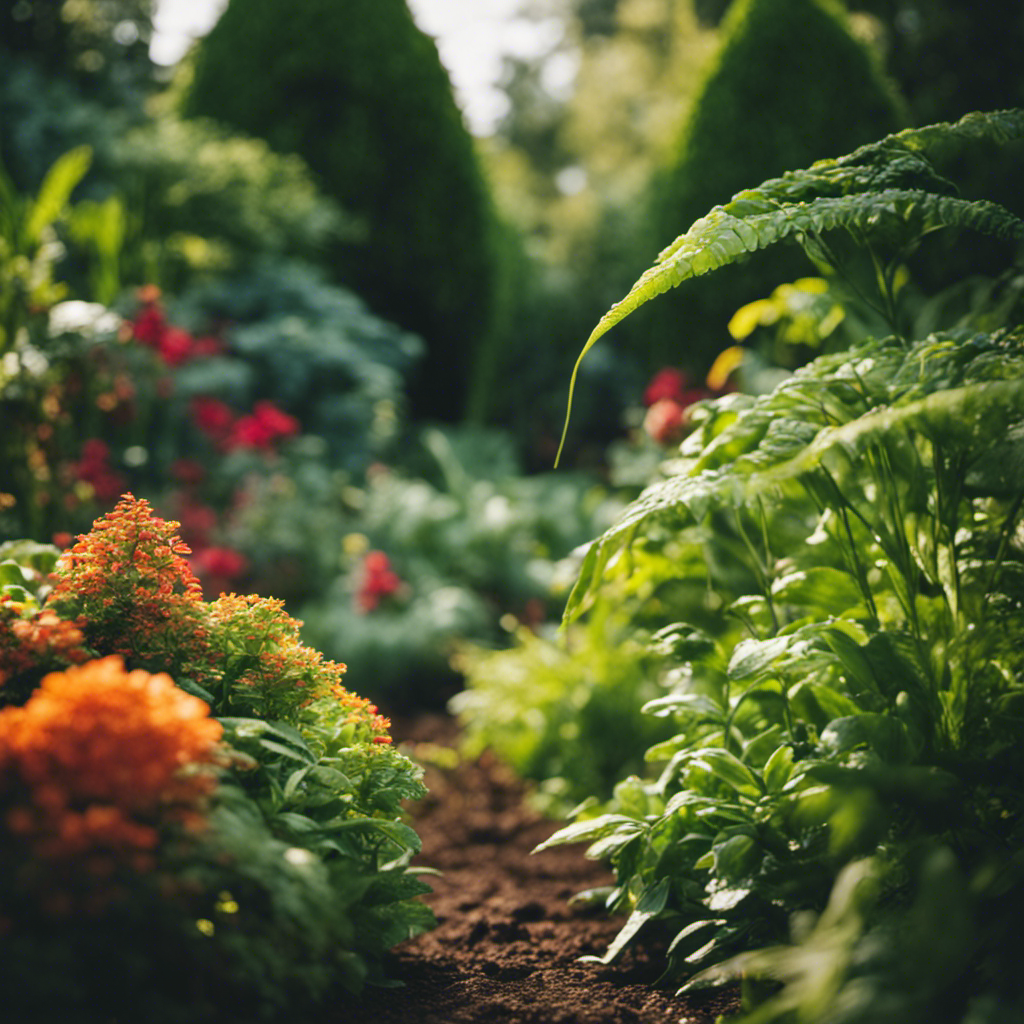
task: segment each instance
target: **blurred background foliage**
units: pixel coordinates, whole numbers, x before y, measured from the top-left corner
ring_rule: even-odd
[[[601,529],[657,463],[668,433],[645,434],[644,384],[668,363],[698,380],[728,345],[733,313],[797,277],[780,261],[741,286],[746,267],[724,274],[701,305],[656,303],[601,341],[582,366],[568,452],[578,472],[549,479],[571,365],[589,328],[647,266],[651,255],[715,202],[767,175],[845,150],[898,124],[918,124],[1023,102],[1022,12],[1009,0],[978,7],[966,0],[522,0],[514,15],[541,28],[543,44],[504,58],[504,113],[485,135],[469,133],[433,40],[416,26],[405,1],[288,5],[276,0],[229,4],[216,28],[171,69],[152,62],[153,0],[0,0],[0,123],[4,459],[13,468],[0,500],[3,536],[83,530],[118,484],[150,495],[190,527],[209,585],[243,586],[284,595],[334,656],[367,666],[359,685],[376,695],[448,693],[462,678],[448,663],[460,637],[504,648],[519,628],[541,630],[558,615],[563,557]],[[774,381],[814,353],[805,346],[747,344],[743,386]],[[953,260],[984,268],[984,245],[938,242],[912,269],[915,287],[928,293],[930,267]],[[1019,172],[995,182],[984,156],[956,180],[1020,209]],[[54,186],[53,169],[73,150],[82,172]],[[387,591],[369,612],[359,599],[371,577]],[[281,430],[253,445],[256,427]]]

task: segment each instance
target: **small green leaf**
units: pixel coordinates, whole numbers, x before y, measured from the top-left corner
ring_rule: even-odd
[[[305,778],[312,769],[312,766],[306,766],[291,773],[288,778],[283,789],[283,798],[286,802],[292,798]]]
[[[92,152],[89,146],[80,146],[67,152],[57,159],[45,175],[36,198],[30,207],[25,226],[26,241],[31,245],[37,243],[44,228],[53,223],[61,217],[73,191],[88,171],[92,158]]]
[[[670,887],[669,878],[663,878],[656,885],[645,890],[625,924],[602,957],[586,956],[580,958],[581,962],[593,962],[607,965],[614,961],[646,922],[659,915],[666,906]]]
[[[764,767],[763,774],[765,785],[769,793],[778,793],[789,780],[792,774],[794,759],[793,751],[790,745],[786,744],[777,748],[769,758]]]
[[[738,643],[729,662],[728,671],[729,679],[735,681],[752,678],[768,669],[772,664],[789,646],[791,640],[785,636],[779,636],[766,640],[747,639]]]
[[[851,608],[863,603],[863,594],[855,579],[850,573],[836,568],[822,566],[807,569],[787,575],[775,581],[772,586],[772,597],[778,602],[820,609],[823,614],[839,615]]]
[[[758,797],[765,791],[761,780],[752,769],[727,750],[719,748],[706,748],[700,750],[693,759],[695,763],[706,765],[714,774],[739,792]]]
[[[667,717],[674,713],[692,715],[723,723],[725,719],[724,709],[707,696],[696,694],[672,694],[647,702],[641,709],[642,713],[649,714],[658,717]]]
[[[759,845],[754,839],[746,835],[736,835],[713,847],[714,867],[716,875],[721,878],[732,881],[747,877],[756,870],[761,860],[761,853]]]
[[[635,819],[620,814],[606,814],[592,819],[573,823],[558,830],[548,839],[537,846],[532,852],[536,853],[557,845],[561,845],[589,840],[608,834],[623,825],[636,825]]]

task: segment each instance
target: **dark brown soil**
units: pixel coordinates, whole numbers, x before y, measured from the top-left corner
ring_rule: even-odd
[[[718,992],[679,999],[672,988],[655,986],[664,960],[656,953],[629,952],[611,967],[577,962],[585,954],[602,954],[622,924],[598,911],[578,911],[568,907],[567,899],[580,890],[612,881],[604,866],[583,859],[582,847],[560,847],[531,856],[531,851],[560,826],[533,813],[523,802],[524,786],[502,765],[487,754],[477,761],[449,768],[427,767],[430,795],[412,811],[424,848],[415,863],[440,870],[444,875],[429,880],[436,891],[426,898],[440,921],[436,930],[399,946],[391,956],[390,975],[404,980],[403,988],[368,991],[344,1016],[346,1024],[651,1024],[713,1024],[717,1016],[737,1010],[736,994]],[[414,757],[418,744],[455,745],[457,735],[452,721],[442,716],[429,716],[395,725],[396,738],[409,744]]]

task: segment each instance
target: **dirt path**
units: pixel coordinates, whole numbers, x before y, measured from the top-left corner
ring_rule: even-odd
[[[405,988],[369,992],[338,1019],[350,1024],[613,1024],[712,1024],[718,1014],[735,1010],[735,998],[720,993],[682,1000],[672,990],[653,987],[659,972],[659,959],[628,954],[612,968],[578,963],[579,956],[603,952],[621,924],[595,912],[577,912],[567,906],[568,897],[585,888],[611,881],[603,866],[584,860],[580,847],[562,847],[531,856],[530,851],[559,827],[522,806],[522,787],[508,770],[488,757],[450,769],[428,768],[429,797],[414,812],[424,848],[416,863],[442,871],[428,900],[440,921],[438,929],[400,946],[392,955],[391,974],[405,981]],[[454,743],[455,735],[451,721],[437,717],[397,725],[397,737],[412,742]]]

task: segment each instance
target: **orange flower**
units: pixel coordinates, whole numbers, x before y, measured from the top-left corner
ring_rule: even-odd
[[[210,767],[218,758],[222,728],[204,702],[178,689],[168,675],[126,670],[120,657],[112,656],[47,675],[25,706],[0,710],[0,784],[27,795],[8,811],[4,823],[11,832],[30,840],[41,857],[70,858],[97,850],[149,852],[157,843],[157,826],[195,811],[216,783]]]
[[[59,666],[64,663],[76,663],[85,660],[87,655],[80,621],[63,621],[50,609],[38,610],[29,618],[21,618],[11,601],[0,601],[0,685],[10,678],[30,669]]]
[[[184,557],[191,552],[176,533],[180,524],[158,518],[149,504],[126,493],[112,512],[97,520],[89,534],[79,537],[74,545],[60,556],[54,575],[56,582],[47,604],[64,618],[84,617],[86,639],[97,651],[170,668],[208,666],[214,658],[208,646],[204,622],[201,585]],[[199,668],[193,673],[198,678],[203,674]]]

